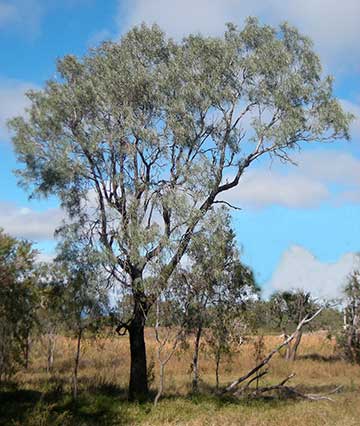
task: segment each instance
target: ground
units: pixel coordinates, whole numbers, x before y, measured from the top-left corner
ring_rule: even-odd
[[[52,374],[45,373],[46,354],[43,346],[38,343],[33,346],[30,369],[18,373],[12,382],[3,387],[0,392],[0,426],[16,426],[167,425],[233,425],[260,426],[264,425],[283,426],[291,424],[311,426],[329,425],[334,426],[358,426],[360,422],[360,367],[349,364],[339,358],[334,340],[329,340],[324,332],[305,335],[300,349],[299,358],[295,363],[285,362],[281,355],[275,357],[270,366],[270,372],[261,382],[261,386],[277,383],[291,373],[297,374],[290,383],[303,392],[324,394],[342,384],[342,390],[331,396],[334,401],[310,401],[285,399],[276,395],[257,400],[248,400],[217,396],[214,391],[214,362],[208,349],[204,347],[200,358],[201,384],[201,395],[190,396],[190,382],[191,347],[182,349],[172,359],[166,368],[165,393],[158,406],[154,408],[151,401],[143,403],[128,403],[125,390],[128,378],[129,362],[128,342],[126,337],[115,337],[88,338],[84,340],[80,373],[80,392],[78,400],[74,402],[71,397],[71,366],[74,358],[75,342],[72,338],[58,337],[54,370]],[[222,386],[240,375],[255,365],[256,355],[252,338],[230,359],[224,359],[220,377]],[[150,328],[147,332],[149,372],[152,392],[155,392],[157,384],[155,344]],[[266,335],[264,353],[281,341],[281,337]]]

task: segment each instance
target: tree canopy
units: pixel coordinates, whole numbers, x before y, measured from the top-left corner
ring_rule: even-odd
[[[19,159],[26,167],[18,171],[22,183],[32,185],[36,194],[48,195],[55,193],[72,216],[81,219],[100,240],[117,267],[127,274],[142,272],[153,259],[160,255],[166,256],[171,270],[183,254],[189,237],[199,221],[224,191],[236,186],[245,169],[257,158],[267,153],[288,157],[289,150],[301,142],[324,141],[348,137],[349,115],[345,114],[332,94],[332,78],[322,78],[319,59],[312,49],[312,42],[286,23],[277,30],[269,26],[261,26],[256,19],[249,19],[242,31],[230,24],[222,39],[192,35],[177,43],[167,38],[158,27],[136,27],[123,37],[119,43],[107,42],[80,59],[70,55],[58,61],[57,77],[47,82],[44,89],[27,93],[31,103],[27,118],[15,118],[9,123],[15,132],[13,139]]]

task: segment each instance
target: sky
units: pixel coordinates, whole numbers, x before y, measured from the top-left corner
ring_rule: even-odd
[[[24,94],[29,88],[41,88],[45,81],[54,75],[56,60],[66,54],[83,55],[90,48],[107,39],[116,40],[133,26],[142,22],[159,24],[168,35],[178,39],[191,32],[219,36],[224,32],[225,22],[232,22],[241,27],[246,16],[258,16],[263,23],[277,25],[285,20],[296,26],[314,41],[314,48],[320,56],[325,72],[335,76],[334,91],[346,110],[360,117],[360,0],[214,0],[0,0],[0,214],[0,226],[13,236],[34,240],[41,253],[41,259],[50,259],[55,247],[53,233],[63,216],[56,199],[40,200],[28,200],[29,194],[18,186],[13,171],[17,166],[11,143],[11,136],[6,128],[6,120],[12,116],[22,114],[28,103]],[[349,273],[357,266],[360,247],[360,119],[356,118],[351,129],[352,142],[341,141],[307,147],[293,156],[297,166],[266,160],[249,169],[238,186],[227,196],[243,210],[233,212],[233,223],[244,262],[254,269],[256,278],[266,296],[275,290],[298,288],[312,291],[318,297],[338,297]]]

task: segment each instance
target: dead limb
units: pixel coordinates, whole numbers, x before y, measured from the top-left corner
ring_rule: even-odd
[[[283,347],[287,345],[296,337],[298,333],[303,327],[305,325],[312,321],[315,318],[322,312],[323,308],[321,308],[311,316],[308,315],[303,318],[297,326],[295,331],[277,347],[270,352],[260,363],[246,374],[242,376],[233,382],[224,389],[223,393],[234,391],[238,386],[241,383],[252,377],[258,371],[266,365],[267,365],[273,356],[280,351]]]
[[[318,394],[308,394],[301,392],[295,388],[286,385],[287,382],[296,376],[293,372],[279,383],[275,385],[262,387],[257,389],[246,395],[254,398],[258,397],[268,392],[277,391],[290,397],[304,399],[312,401],[319,401],[324,400],[334,402],[334,400],[328,396],[337,392],[343,387],[341,386],[337,387],[328,393],[324,395]],[[245,395],[249,388],[250,383],[254,381],[257,377],[254,377],[243,387],[241,392],[237,391],[234,395],[238,396],[241,395]],[[261,376],[267,375],[267,371],[263,371]]]
[[[334,400],[328,396],[327,395],[333,394],[339,391],[342,387],[341,385],[337,387],[326,395],[314,394],[307,394],[303,393],[292,387],[287,386],[283,386],[278,388],[280,390],[284,392],[285,392],[289,395],[295,397],[312,401],[319,401],[324,400],[332,402],[334,402]]]
[[[343,386],[341,385],[324,395],[314,394],[303,394],[297,391],[296,391],[298,396],[300,396],[306,399],[313,400],[313,401],[326,400],[333,402],[335,401],[327,396],[338,392]]]
[[[234,394],[235,396],[239,396],[247,391],[251,383],[255,382],[254,381],[259,379],[267,374],[268,374],[268,370],[266,370],[255,376],[250,380],[241,388],[237,390]]]
[[[257,396],[266,392],[269,392],[275,390],[280,390],[284,388],[286,388],[285,384],[295,376],[295,373],[292,373],[276,385],[265,387],[259,388],[252,393],[252,396],[256,397]]]

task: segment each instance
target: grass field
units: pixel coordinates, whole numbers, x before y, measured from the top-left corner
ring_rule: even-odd
[[[129,368],[128,337],[84,339],[80,372],[80,393],[77,401],[73,402],[71,396],[71,369],[76,341],[63,337],[58,337],[54,370],[52,374],[47,374],[45,369],[46,357],[41,345],[34,345],[30,369],[18,373],[13,381],[0,390],[0,425],[23,426],[142,425],[275,425],[279,426],[294,425],[318,426],[323,425],[360,426],[360,367],[346,363],[338,358],[334,342],[326,338],[325,332],[304,335],[298,359],[295,363],[286,362],[277,354],[270,364],[271,372],[261,380],[261,385],[275,384],[294,371],[296,375],[291,384],[303,392],[324,394],[342,384],[342,389],[332,397],[334,402],[285,399],[275,395],[261,399],[253,400],[217,396],[214,391],[215,377],[214,361],[204,347],[200,358],[201,392],[198,396],[190,396],[190,382],[191,348],[180,350],[170,361],[166,369],[165,392],[158,406],[154,408],[152,402],[140,403],[129,403],[126,398],[126,389]],[[225,384],[239,376],[255,365],[254,343],[250,340],[230,359],[224,359],[221,370],[221,383]],[[148,358],[152,379],[151,388],[155,394],[157,384],[155,346],[151,330],[147,330]],[[280,342],[280,337],[266,336],[264,353]]]

